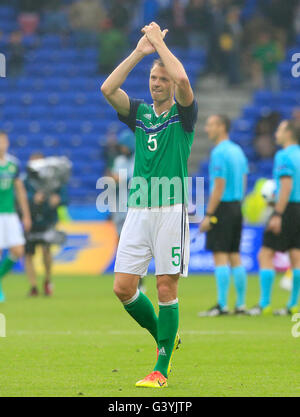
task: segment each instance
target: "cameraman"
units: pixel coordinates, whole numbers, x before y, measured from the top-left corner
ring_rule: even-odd
[[[52,257],[50,248],[51,244],[44,242],[37,242],[30,237],[35,233],[44,233],[50,230],[53,230],[58,220],[57,208],[61,205],[66,205],[66,198],[63,187],[58,188],[49,193],[42,189],[38,181],[27,172],[24,183],[27,193],[32,219],[32,228],[30,234],[27,234],[26,238],[25,253],[25,266],[31,287],[29,294],[29,296],[37,296],[39,292],[37,286],[37,277],[33,262],[33,257],[35,253],[35,249],[37,245],[42,245],[43,261],[45,269],[44,294],[47,296],[51,296],[53,291],[51,280],[51,275]],[[34,161],[44,159],[44,155],[41,153],[33,153],[28,161]]]

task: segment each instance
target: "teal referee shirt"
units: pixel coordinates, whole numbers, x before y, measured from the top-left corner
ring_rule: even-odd
[[[244,196],[244,177],[248,172],[248,161],[243,151],[240,146],[227,139],[216,145],[211,154],[209,166],[210,190],[211,194],[213,190],[216,177],[225,179],[225,189],[221,201],[224,202],[241,201]]]
[[[289,202],[298,203],[300,202],[300,146],[297,144],[293,144],[283,149],[278,151],[275,156],[273,172],[273,176],[276,182],[276,195],[278,199],[280,188],[280,177],[285,176],[290,176],[292,179],[292,188],[289,200]]]

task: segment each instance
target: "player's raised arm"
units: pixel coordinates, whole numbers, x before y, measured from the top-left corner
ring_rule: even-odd
[[[149,25],[144,27],[142,31],[147,37],[156,50],[164,64],[165,67],[168,73],[175,83],[175,97],[178,103],[182,106],[186,107],[191,105],[194,99],[193,93],[188,77],[184,68],[182,64],[172,53],[165,44],[164,39],[161,35],[161,31],[159,26],[154,22]],[[167,32],[165,30],[163,33]]]
[[[107,100],[114,108],[118,113],[125,117],[129,115],[130,107],[129,97],[125,91],[120,88],[125,81],[128,75],[135,66],[142,60],[144,56],[151,54],[155,52],[155,50],[145,35],[139,40],[139,41],[135,49],[109,76],[104,82],[101,87],[101,91]],[[159,34],[162,39],[167,32],[165,31]]]

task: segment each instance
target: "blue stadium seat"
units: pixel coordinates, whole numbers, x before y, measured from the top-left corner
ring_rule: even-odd
[[[60,48],[62,45],[62,40],[60,36],[51,34],[47,34],[42,37],[42,47],[49,48]]]
[[[272,102],[274,102],[274,95],[271,91],[265,90],[259,90],[254,93],[254,103],[257,105],[262,106],[267,105],[271,105]]]
[[[232,140],[237,143],[241,146],[248,146],[252,144],[254,135],[250,132],[236,132],[234,131],[229,133],[231,134],[229,135],[231,139]]]
[[[278,97],[278,101],[280,105],[293,106],[300,105],[300,92],[296,91],[281,91]]]
[[[288,49],[286,55],[286,60],[287,62],[291,62],[292,57],[295,53],[299,53],[299,47],[295,47]]]
[[[18,28],[18,26],[16,22],[14,21],[6,20],[2,20],[0,24],[1,31],[6,34],[10,33],[17,30]]]
[[[282,77],[287,78],[292,78],[292,67],[294,64],[290,61],[286,62],[280,63],[278,67],[279,71],[279,73]]]
[[[16,86],[14,86],[20,90],[20,91],[27,92],[39,91],[45,86],[46,82],[46,80],[42,78],[35,77],[31,76],[34,74],[30,74],[30,77],[23,76],[17,79],[16,82]]]
[[[273,164],[273,159],[264,159],[266,160],[262,160],[257,163],[257,169],[258,173],[262,176],[268,177],[272,176]]]
[[[283,119],[289,118],[287,119],[291,118],[293,111],[295,107],[296,106],[278,106],[278,109],[277,109],[281,115]]]
[[[1,5],[0,8],[0,20],[11,20],[15,18],[16,16],[16,12],[14,7],[3,5]]]
[[[206,58],[206,52],[204,49],[200,48],[190,48],[185,51],[185,58],[191,60],[197,61],[200,63],[204,63],[204,62]]]
[[[296,91],[300,92],[300,85],[299,78],[291,78],[287,79],[284,79],[282,85],[284,89],[287,89],[292,91]]]
[[[26,110],[27,116],[32,119],[41,119],[43,116],[48,114],[49,110],[46,104],[42,105],[42,104],[35,104],[31,106],[29,106]]]
[[[249,119],[248,118],[257,120],[261,117],[263,117],[269,115],[274,109],[272,105],[262,106],[255,105],[251,105],[249,106],[245,106],[243,109],[243,115],[245,119]]]
[[[232,124],[231,129],[232,127],[232,131],[239,132],[253,132],[256,124],[256,118],[251,118],[247,117],[249,118],[239,118],[233,121]]]
[[[9,105],[10,104],[3,106],[1,110],[1,114],[3,119],[14,119],[21,118],[22,116],[23,110],[21,106],[13,104]]]

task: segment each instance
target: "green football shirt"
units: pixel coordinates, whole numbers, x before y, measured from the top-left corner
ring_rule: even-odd
[[[19,177],[20,172],[18,160],[10,155],[6,155],[4,163],[0,163],[0,213],[15,213],[15,194],[14,185],[15,179]]]
[[[136,146],[135,151],[135,162],[133,178],[131,184],[128,203],[128,207],[162,207],[187,202],[187,183],[188,171],[187,164],[194,137],[194,129],[197,117],[197,104],[195,100],[189,107],[184,107],[175,102],[169,110],[157,116],[153,105],[146,104],[143,100],[130,99],[130,113],[128,117],[118,115],[119,119],[130,127],[135,133]]]

